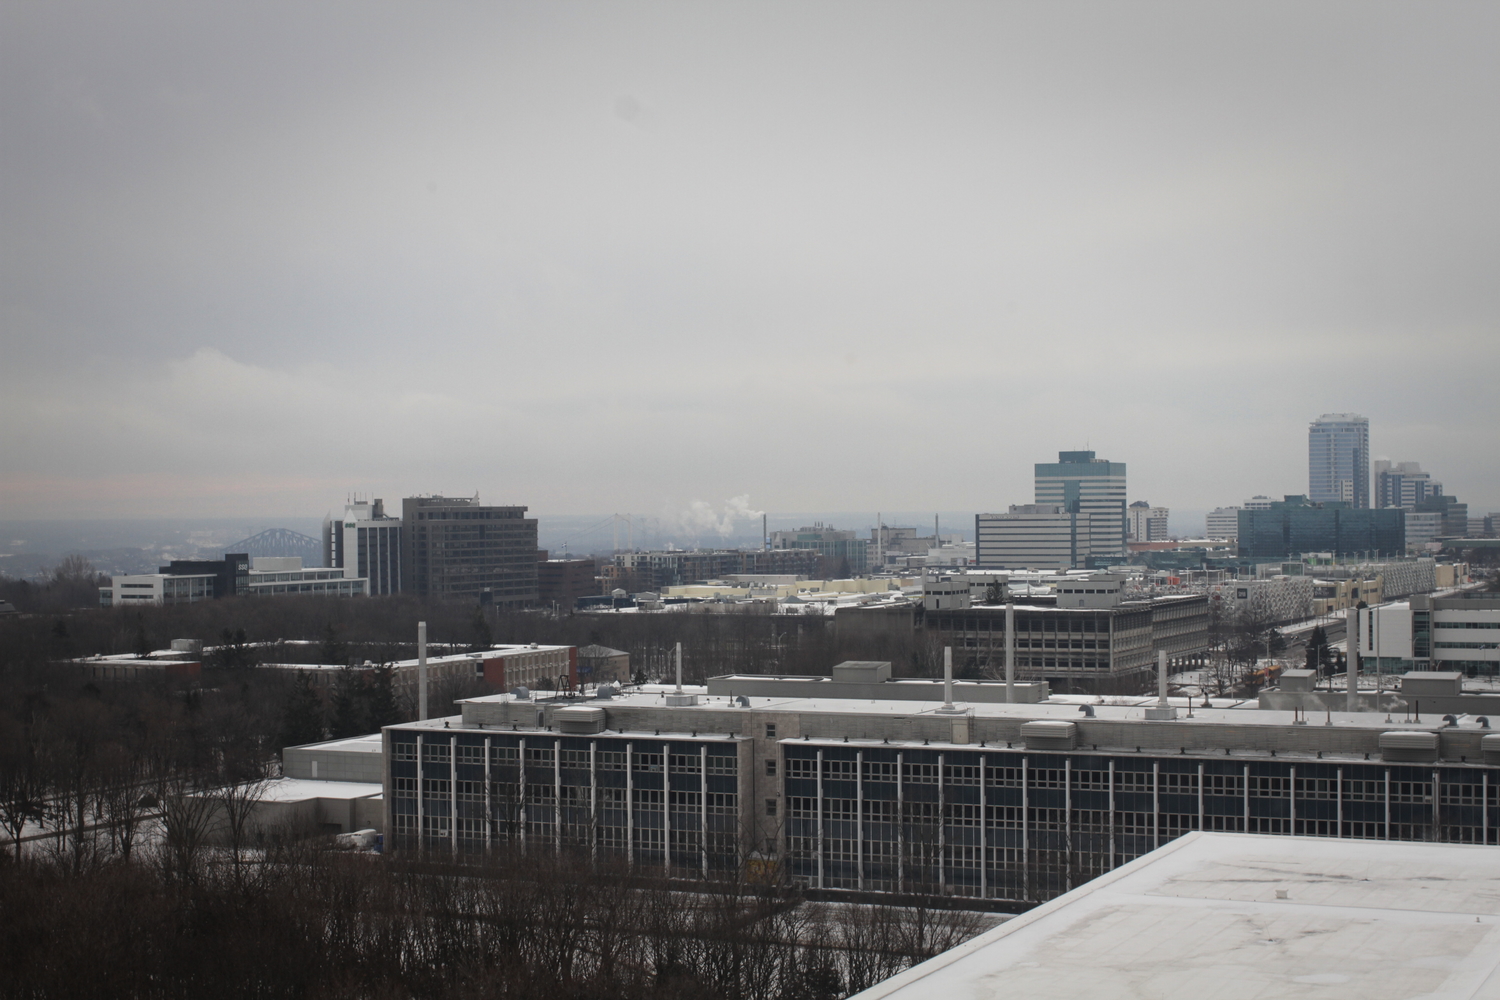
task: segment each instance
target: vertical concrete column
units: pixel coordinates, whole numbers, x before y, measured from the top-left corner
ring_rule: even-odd
[[[597,762],[597,741],[590,741],[590,792],[589,815],[589,836],[591,860],[597,864],[598,847],[597,782],[598,773]]]
[[[484,752],[485,756],[484,771],[484,796],[486,843],[486,850],[493,849],[493,839],[494,819],[492,795],[492,738],[487,736],[484,740]]]
[[[1005,659],[1006,699],[1007,703],[1015,703],[1015,651],[1016,647],[1015,628],[1015,612],[1013,602],[1008,601],[1006,605],[1005,618]]]
[[[1249,833],[1251,824],[1250,801],[1250,768],[1246,764],[1243,769],[1243,814],[1244,832]]]
[[[1021,762],[1021,816],[1022,850],[1023,894],[1024,898],[1030,898],[1029,812],[1029,759],[1023,755]]]
[[[709,866],[708,853],[708,839],[709,835],[708,818],[708,808],[707,763],[708,753],[707,744],[700,745],[700,845],[702,876],[707,879]]]
[[[1293,764],[1290,768],[1289,788],[1290,816],[1290,824],[1289,834],[1296,835],[1297,817],[1296,781],[1297,769]]]
[[[824,790],[823,773],[824,751],[819,749],[816,755],[817,777],[816,789],[817,799],[816,843],[817,857],[817,883],[819,888],[825,888],[824,859],[826,848],[824,837]]]
[[[896,780],[897,786],[897,845],[898,891],[904,891],[905,855],[905,840],[906,816],[904,808],[904,752],[897,752]]]
[[[856,828],[857,888],[863,891],[865,879],[865,858],[864,853],[865,835],[863,786],[864,782],[863,750],[856,752]]]
[[[1384,772],[1384,826],[1385,840],[1392,839],[1390,830],[1391,822],[1390,795],[1390,788],[1391,780],[1389,767]]]
[[[1112,757],[1109,762],[1109,781],[1108,804],[1110,819],[1109,832],[1110,870],[1116,867],[1117,861],[1116,826],[1117,828],[1115,795],[1116,777],[1116,770],[1115,761]]]
[[[635,836],[635,815],[633,795],[633,743],[627,742],[625,750],[626,784],[626,803],[627,863],[629,867],[634,867],[636,859],[634,852]]]
[[[1346,658],[1346,701],[1345,710],[1352,713],[1358,711],[1359,643],[1359,612],[1357,608],[1350,608],[1347,613],[1346,640],[1347,653]]]
[[[526,740],[523,736],[518,743],[518,836],[521,849],[524,855],[526,849],[528,812],[527,797],[527,747]]]
[[[419,852],[425,848],[425,788],[424,759],[425,751],[423,734],[418,733],[416,741],[416,792],[417,810],[416,841]]]
[[[670,777],[671,771],[672,744],[663,744],[660,749],[662,758],[663,794],[662,828],[664,856],[664,869],[666,876],[670,879],[672,858],[671,839],[672,826],[671,793]],[[680,663],[680,642],[678,646]]]
[[[564,821],[564,814],[561,773],[561,742],[559,738],[553,740],[554,774],[554,847],[560,851],[562,844],[562,837]]]
[[[939,886],[944,889],[948,884],[948,861],[946,837],[947,829],[945,806],[946,802],[946,777],[945,754],[939,754],[937,775],[938,781],[938,864]]]
[[[1069,891],[1073,888],[1072,876],[1073,856],[1071,794],[1071,758],[1067,756],[1064,760],[1064,791],[1065,795],[1064,810],[1064,844],[1067,869],[1066,885]]]
[[[427,638],[426,621],[418,622],[417,646],[418,662],[418,679],[419,721],[425,721],[428,717],[428,679],[427,656]]]
[[[1205,826],[1205,803],[1204,792],[1205,770],[1204,764],[1200,762],[1198,766],[1198,828],[1201,832]]]
[[[1440,804],[1441,787],[1440,772],[1435,768],[1432,773],[1432,787],[1431,791],[1432,807],[1431,814],[1432,834],[1434,842],[1442,842],[1442,834]]]
[[[979,766],[979,811],[980,847],[980,882],[981,898],[988,898],[988,864],[989,830],[987,804],[987,755],[981,755]]]
[[[458,849],[458,807],[456,761],[457,740],[456,735],[450,737],[449,753],[450,765],[450,835],[452,851],[456,854]]]
[[[1153,829],[1154,847],[1158,849],[1161,845],[1160,826],[1160,761],[1153,761]]]

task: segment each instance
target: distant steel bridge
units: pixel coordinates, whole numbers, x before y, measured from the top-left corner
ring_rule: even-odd
[[[301,556],[305,567],[321,567],[323,559],[323,544],[321,540],[290,529],[274,528],[259,533],[225,547],[225,552],[242,552],[254,557],[278,557]]]

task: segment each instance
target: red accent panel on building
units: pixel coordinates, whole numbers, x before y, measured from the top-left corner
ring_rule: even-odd
[[[498,657],[483,661],[483,679],[489,686],[498,691],[506,691],[505,664],[504,658]]]

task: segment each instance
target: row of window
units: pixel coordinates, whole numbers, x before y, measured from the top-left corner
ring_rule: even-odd
[[[1346,801],[1380,801],[1386,798],[1387,784],[1384,780],[1297,777],[1283,776],[1250,776],[1249,796],[1268,798],[1331,799],[1341,797]],[[1081,769],[1070,771],[1050,768],[987,767],[983,769],[989,787],[1021,787],[1024,775],[1026,787],[1037,789],[1072,789],[1078,791],[1107,791],[1110,787],[1110,771]],[[1124,793],[1199,794],[1201,775],[1191,772],[1120,771],[1113,772],[1114,790]],[[1203,774],[1200,791],[1207,796],[1244,796],[1246,778],[1241,774]],[[1391,781],[1388,791],[1392,802],[1431,802],[1431,782]],[[902,781],[911,784],[939,784],[938,764],[909,762],[901,766]],[[979,785],[982,768],[972,765],[943,765],[943,785]],[[866,782],[896,782],[896,762],[864,761],[863,777]],[[830,780],[855,780],[857,760],[824,760],[823,776]],[[791,758],[786,761],[786,778],[811,779],[818,777],[816,758]],[[1469,797],[1479,796],[1482,785],[1444,785],[1444,799],[1455,793],[1447,789],[1462,788]],[[775,775],[775,760],[766,760],[766,775]]]
[[[562,748],[560,761],[555,747],[526,747],[525,761],[528,766],[550,768],[557,764],[566,769],[589,769],[591,751]],[[735,775],[737,771],[737,756],[710,752],[706,757],[706,770],[709,775]],[[666,761],[674,773],[700,773],[705,768],[702,754],[674,754]],[[422,759],[429,763],[449,763],[456,748],[449,742],[423,742]],[[634,771],[661,773],[665,756],[660,753],[637,752],[630,755]],[[491,764],[501,766],[516,766],[520,760],[520,747],[493,744],[489,749]],[[623,751],[599,750],[595,753],[598,770],[625,770],[627,754]],[[485,746],[472,744],[461,744],[456,747],[458,765],[483,765],[485,761]],[[399,761],[416,761],[416,741],[403,741],[392,744],[392,757]]]

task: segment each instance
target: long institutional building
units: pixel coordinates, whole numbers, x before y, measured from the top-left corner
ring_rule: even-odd
[[[510,844],[527,851],[571,848],[688,878],[746,863],[783,864],[790,875],[812,887],[1022,901],[1046,900],[1193,830],[1385,840],[1497,844],[1500,737],[1474,718],[1498,699],[1459,693],[1459,678],[1433,675],[1406,695],[1442,689],[1446,698],[1422,694],[1420,716],[1387,699],[1376,712],[1307,711],[1315,692],[1290,708],[1165,708],[1149,702],[1077,705],[1048,699],[1045,684],[956,682],[947,711],[942,681],[890,680],[888,663],[841,664],[830,677],[717,676],[700,693],[636,692],[610,697],[541,700],[502,694],[461,702],[461,715],[390,727],[363,749],[366,762],[378,751],[388,845],[396,850],[480,851]],[[288,775],[321,755],[325,774],[342,773],[337,744],[288,751]]]

